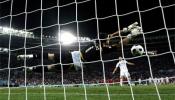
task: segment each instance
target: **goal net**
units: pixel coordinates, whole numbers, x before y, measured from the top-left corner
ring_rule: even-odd
[[[172,0],[156,0],[152,1],[146,0],[130,0],[126,1],[120,0],[1,0],[0,3],[0,100],[99,100],[147,100],[148,98],[152,100],[174,100],[175,96],[175,13],[175,2]],[[119,64],[120,68],[115,67],[120,60],[119,57],[128,62],[127,69],[129,71],[122,76],[122,71],[121,64]],[[114,68],[117,68],[116,72],[114,74]],[[121,87],[121,81],[123,85]]]

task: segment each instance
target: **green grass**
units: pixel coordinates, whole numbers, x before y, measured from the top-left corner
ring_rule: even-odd
[[[110,98],[110,100],[132,100],[132,96],[131,94],[130,87],[128,86],[119,87],[121,86],[109,86],[109,95],[107,94],[107,90],[105,86],[92,86],[90,87],[86,87],[87,96],[87,100],[109,100],[109,96]],[[84,89],[83,87],[65,87],[65,95],[64,92],[64,88],[62,87],[46,87],[45,89],[46,93],[45,98],[46,96],[46,100],[81,100],[85,100],[85,96]],[[135,100],[159,100],[157,94],[156,90],[154,85],[144,86],[145,85],[140,86],[133,86],[133,88],[134,96]],[[23,87],[19,88],[10,88],[10,95],[7,94],[9,94],[9,89],[7,88],[1,88],[0,91],[0,100],[8,100],[8,96],[10,97],[10,100],[26,100],[26,88],[21,88]],[[164,100],[175,100],[175,85],[159,85],[158,87],[161,99]],[[42,88],[37,87],[33,88],[29,87],[31,88],[27,88],[27,100],[44,100],[44,92],[43,94],[44,88],[40,87]],[[66,99],[65,98],[66,95]]]

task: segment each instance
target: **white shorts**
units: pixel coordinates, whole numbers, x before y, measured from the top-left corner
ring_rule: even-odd
[[[128,71],[121,71],[120,73],[120,77],[126,77],[126,78],[130,77],[130,75]]]

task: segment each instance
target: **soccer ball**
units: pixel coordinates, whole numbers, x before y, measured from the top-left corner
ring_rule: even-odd
[[[143,55],[144,51],[143,47],[140,45],[133,45],[131,49],[131,51],[132,55],[136,56],[140,56]]]

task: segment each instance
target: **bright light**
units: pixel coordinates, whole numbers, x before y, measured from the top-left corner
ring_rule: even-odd
[[[0,26],[0,33],[3,34],[10,35],[11,34],[13,36],[25,37],[29,38],[33,38],[34,36],[32,32],[28,32],[23,30],[17,30],[12,28],[4,27]]]
[[[69,32],[65,31],[62,31],[61,34],[60,40],[64,45],[68,45],[74,43],[76,41],[76,37]]]

